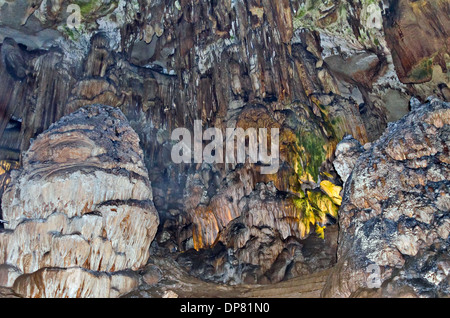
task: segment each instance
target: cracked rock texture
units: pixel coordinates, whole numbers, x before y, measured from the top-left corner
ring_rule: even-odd
[[[160,254],[177,258],[181,252],[184,264],[201,263],[211,253],[211,264],[198,272],[198,277],[222,281],[274,281],[334,264],[336,243],[336,219],[326,212],[336,211],[340,201],[336,196],[354,163],[342,157],[333,164],[337,144],[348,134],[362,145],[378,139],[389,123],[401,119],[409,110],[412,95],[422,102],[433,94],[445,100],[449,98],[448,1],[372,0],[227,0],[221,1],[151,0],[77,1],[82,18],[80,27],[70,28],[67,22],[69,0],[0,0],[0,164],[0,194],[4,191],[15,169],[29,164],[21,154],[29,148],[32,140],[62,118],[89,104],[99,103],[120,109],[139,138],[143,156],[139,164],[127,153],[116,154],[124,159],[116,170],[106,158],[111,146],[104,144],[95,147],[85,138],[75,148],[90,166],[74,173],[67,163],[72,155],[69,146],[59,147],[52,153],[42,152],[67,170],[67,180],[42,164],[40,176],[53,180],[42,188],[35,178],[21,180],[25,193],[17,192],[20,202],[8,197],[10,227],[18,226],[21,216],[34,217],[42,212],[46,221],[38,225],[44,229],[53,218],[59,218],[71,228],[78,226],[75,220],[95,206],[106,215],[112,204],[126,215],[130,208],[146,210],[146,206],[128,199],[152,198],[141,173],[145,168],[152,183],[151,193],[162,224],[154,242]],[[194,120],[202,120],[202,128],[280,128],[280,169],[274,175],[260,175],[261,163],[229,164],[174,164],[170,156],[173,143],[170,137],[174,128],[185,127],[193,133]],[[85,259],[87,246],[77,241],[83,254],[63,256],[50,254],[21,262],[32,269],[40,262],[78,262]],[[100,262],[92,260],[92,267],[112,269],[113,265],[129,267],[122,254],[109,254],[118,247],[97,242],[92,244],[113,257]],[[38,206],[30,191],[41,194],[46,203]],[[65,208],[67,220],[48,211]],[[61,235],[52,245],[76,238]],[[115,225],[119,220],[107,218],[100,221]],[[90,218],[94,224],[101,223],[95,212]],[[325,234],[325,240],[319,244],[313,238]],[[117,196],[105,189],[119,187]],[[89,202],[89,190],[97,194]],[[315,216],[306,208],[314,205]],[[80,187],[80,177],[89,187]],[[230,238],[238,230],[239,240]],[[139,253],[132,258],[145,258]]]
[[[386,132],[365,151],[357,159],[353,170],[346,184],[339,219],[340,232],[339,237],[338,262],[323,291],[323,296],[331,297],[365,296],[400,297],[448,297],[450,293],[449,285],[450,265],[449,252],[450,214],[450,171],[449,166],[450,118],[450,105],[437,99],[430,98],[428,102],[414,109],[400,121],[390,124]],[[374,289],[372,269],[374,265],[378,267],[380,288]]]
[[[139,145],[139,139],[120,110],[109,106],[93,105],[80,109],[71,115],[64,117],[35,139],[24,156],[22,168],[12,172],[11,181],[3,194],[2,205],[5,228],[0,234],[0,262],[8,265],[2,271],[7,286],[11,286],[15,276],[22,273],[14,282],[14,291],[28,297],[102,297],[122,294],[123,290],[112,290],[116,281],[123,279],[129,281],[134,279],[121,273],[126,270],[137,270],[146,264],[149,256],[149,246],[155,235],[159,222],[159,217],[153,205],[151,187],[143,160],[143,153]],[[120,287],[126,289],[137,286],[130,282]],[[57,286],[51,282],[56,279],[62,280]]]
[[[364,150],[360,143],[355,139],[349,135],[344,137],[344,140],[340,141],[336,148],[335,154],[335,158],[333,161],[333,165],[336,171],[344,183],[345,184],[353,169],[357,160],[361,154]]]

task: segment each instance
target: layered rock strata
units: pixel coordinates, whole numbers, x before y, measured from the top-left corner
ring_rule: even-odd
[[[100,297],[117,295],[124,291],[120,288],[136,287],[132,276],[120,273],[126,270],[136,270],[145,265],[149,256],[149,247],[159,225],[159,218],[152,202],[152,193],[147,171],[143,163],[143,153],[139,145],[139,139],[120,110],[109,106],[91,105],[64,117],[35,139],[23,159],[23,167],[12,173],[11,181],[3,195],[2,206],[5,230],[0,233],[0,262],[13,267],[22,275],[13,283],[16,292],[29,297]],[[53,280],[60,280],[62,284],[54,285]],[[42,286],[33,286],[41,281]],[[124,279],[125,284],[117,284]]]

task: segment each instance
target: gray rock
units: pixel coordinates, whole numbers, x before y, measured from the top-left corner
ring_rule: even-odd
[[[353,169],[358,158],[364,150],[359,141],[349,135],[344,137],[342,141],[337,145],[335,153],[335,158],[333,162],[333,165],[336,171],[344,183],[345,184]]]
[[[367,150],[359,157],[345,187],[342,206],[339,212],[339,223],[340,229],[338,255],[338,262],[321,295],[328,297],[345,297],[361,295],[362,290],[367,289],[380,296],[391,297],[407,296],[426,297],[449,296],[448,279],[450,261],[448,257],[450,225],[450,171],[449,167],[450,129],[450,104],[434,99],[429,102],[413,109],[407,116],[389,126],[385,133]]]

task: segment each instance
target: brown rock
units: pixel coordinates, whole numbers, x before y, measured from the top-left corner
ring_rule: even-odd
[[[162,273],[160,269],[157,266],[153,265],[148,265],[143,269],[142,273],[143,272],[142,278],[144,282],[148,285],[154,285],[161,281],[162,277]]]
[[[125,279],[125,285],[120,285],[120,279],[98,276],[84,270],[107,272],[116,272],[128,269],[137,270],[147,262],[150,244],[156,234],[159,218],[153,205],[151,188],[146,169],[142,161],[142,151],[139,146],[139,139],[120,110],[108,106],[92,105],[81,109],[77,112],[63,118],[38,137],[24,156],[23,167],[13,175],[10,183],[3,196],[2,207],[7,230],[0,233],[0,262],[15,266],[23,273],[32,273],[15,287],[18,293],[31,297],[49,296],[54,297],[75,296],[86,296],[99,297],[117,295],[134,286]],[[52,289],[57,287],[43,282],[45,290],[26,285],[35,280],[33,275],[37,275],[42,279],[62,279],[61,289]],[[73,274],[82,276],[73,291],[70,284]],[[43,268],[60,268],[55,270],[36,272]],[[111,281],[119,284],[110,292]],[[58,269],[81,268],[75,272]],[[97,277],[94,282],[88,283],[89,277]]]
[[[0,286],[5,287],[12,287],[14,282],[18,276],[19,277],[22,273],[16,268],[10,265],[6,264],[1,264],[0,267]]]
[[[450,35],[450,9],[447,2],[437,1],[432,2],[423,0],[415,1],[401,0],[399,1],[392,1],[391,7],[385,18],[385,26],[386,40],[392,51],[393,60],[400,80],[405,83],[422,83],[431,80],[433,63],[441,66],[442,70],[448,70],[444,62],[444,53],[449,54],[450,50],[449,33]]]
[[[79,267],[73,268],[44,268],[30,274],[25,274],[16,279],[13,288],[14,292],[28,298],[102,298],[117,297],[137,287],[137,280],[132,276],[124,274],[118,274],[110,275],[106,273],[95,273]]]

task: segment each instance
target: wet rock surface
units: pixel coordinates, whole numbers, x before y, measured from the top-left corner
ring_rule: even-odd
[[[412,296],[417,297],[448,297],[448,268],[450,264],[448,256],[450,226],[449,213],[450,204],[448,156],[450,104],[431,97],[427,103],[417,107],[401,120],[390,125],[384,134],[359,156],[345,187],[339,219],[339,237],[338,262],[323,291],[323,296],[342,297],[362,295],[364,288],[375,295],[386,297]]]
[[[139,139],[120,110],[109,106],[91,105],[63,118],[34,140],[29,150],[25,153],[22,168],[14,172],[2,199],[5,228],[0,234],[1,263],[7,264],[2,273],[6,287],[14,285],[15,292],[28,297],[97,297],[116,296],[135,287],[137,282],[133,275],[123,274],[125,270],[136,270],[145,265],[149,256],[149,247],[158,227],[159,217],[152,203],[151,188],[139,145]],[[56,286],[51,282],[59,278],[62,283]],[[44,286],[33,285],[40,280]],[[13,280],[19,273],[24,274]],[[126,283],[116,283],[122,280]],[[121,286],[118,291],[116,285]]]

